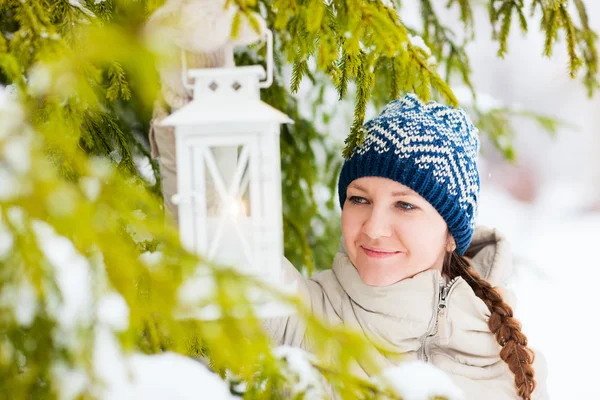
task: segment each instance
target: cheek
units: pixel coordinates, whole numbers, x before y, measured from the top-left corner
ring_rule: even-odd
[[[362,217],[361,213],[354,209],[346,205],[342,211],[341,225],[342,229],[342,234],[344,239],[344,243],[351,259],[353,260],[355,253],[353,244],[359,236],[361,231],[362,221]]]
[[[440,218],[439,222],[437,219],[432,220],[422,219],[405,219],[402,224],[395,224],[396,235],[401,239],[403,243],[408,249],[411,255],[420,257],[437,256],[439,248],[441,250],[445,244],[447,235],[445,222]]]

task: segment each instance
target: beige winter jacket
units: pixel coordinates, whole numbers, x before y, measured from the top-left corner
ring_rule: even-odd
[[[374,355],[379,368],[396,365],[400,360],[418,359],[430,362],[445,371],[464,392],[467,400],[495,400],[518,399],[513,375],[504,361],[499,357],[500,347],[487,325],[490,313],[485,303],[476,296],[468,284],[461,278],[446,283],[437,270],[429,270],[384,288],[364,284],[341,244],[331,270],[324,271],[309,279],[304,278],[287,260],[285,267],[286,279],[298,282],[299,294],[317,315],[334,324],[343,324],[363,333],[374,345]],[[494,242],[482,248],[472,259],[472,263],[482,276],[495,286],[503,287],[512,267],[508,243],[494,230],[478,227],[471,246],[478,246],[488,241]],[[310,338],[305,335],[305,327],[299,317],[292,317],[269,320],[265,326],[276,343],[311,350]],[[537,384],[533,399],[547,399],[545,366],[540,354],[536,356],[535,368]],[[356,373],[364,377],[376,373],[356,362]],[[445,302],[446,308],[439,308],[440,302]],[[505,301],[511,302],[507,295]]]

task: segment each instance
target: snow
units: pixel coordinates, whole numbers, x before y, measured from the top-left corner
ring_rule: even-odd
[[[383,6],[387,8],[394,9],[394,5],[392,1],[393,0],[380,0]]]
[[[112,331],[108,328],[104,326],[97,326],[95,330],[93,357],[93,371],[98,383],[94,390],[96,397],[104,399],[125,399],[129,383],[130,375],[126,363],[126,359],[121,351],[120,346]]]
[[[208,300],[216,295],[216,284],[212,275],[200,275],[195,277],[186,279],[178,290],[177,296],[179,304],[183,307],[192,307]]]
[[[309,355],[301,349],[288,346],[281,346],[274,349],[274,353],[275,357],[285,362],[286,367],[281,371],[291,385],[291,393],[294,398],[299,395],[304,395],[303,399],[320,399],[325,398],[325,391],[322,385],[321,379],[317,371],[310,362]]]
[[[31,137],[25,133],[21,135],[16,135],[7,139],[3,144],[3,152],[2,157],[11,168],[13,170],[19,174],[22,175],[26,174],[30,168],[30,155]]]
[[[27,327],[31,325],[34,319],[37,309],[37,296],[34,288],[26,276],[15,283],[7,283],[4,285],[0,294],[0,307],[4,309],[12,309],[16,322],[23,327]]]
[[[14,311],[17,322],[22,326],[30,326],[34,319],[37,309],[37,295],[33,286],[27,277],[23,277],[16,291],[14,298],[14,303],[15,307]]]
[[[100,193],[102,184],[98,178],[94,177],[83,177],[79,179],[79,184],[86,197],[91,201],[95,201],[98,197]]]
[[[142,261],[145,265],[149,267],[153,267],[158,265],[161,263],[163,256],[162,252],[158,251],[153,252],[147,251],[146,251],[139,256],[140,261]]]
[[[597,251],[600,234],[600,213],[575,213],[573,206],[583,202],[581,195],[558,183],[545,188],[539,199],[533,204],[521,203],[509,197],[497,188],[483,186],[479,222],[494,227],[508,237],[515,256],[515,269],[511,284],[517,299],[515,314],[522,323],[524,332],[528,337],[530,345],[538,355],[537,360],[545,359],[548,372],[548,389],[552,398],[600,398],[600,388],[594,384],[597,372],[592,363],[600,357],[600,351],[588,341],[598,327],[593,316],[600,273]],[[571,345],[559,345],[566,340],[572,341]],[[575,387],[568,382],[580,382]],[[582,366],[576,369],[573,365]]]
[[[51,296],[48,300],[50,313],[54,315],[60,327],[64,333],[72,332],[76,326],[90,326],[93,319],[92,307],[93,301],[92,272],[88,260],[77,251],[71,241],[64,237],[57,234],[51,226],[41,221],[34,221],[32,225],[37,238],[40,249],[49,262],[52,268],[52,274],[56,280],[56,284],[59,290],[59,296]]]
[[[52,85],[52,74],[46,65],[39,63],[33,66],[29,74],[28,81],[28,89],[30,94],[34,96],[40,96],[46,93],[51,89]]]
[[[51,367],[51,372],[55,385],[61,389],[57,394],[57,398],[60,400],[69,400],[78,398],[85,390],[90,383],[90,379],[86,371],[80,368],[71,368],[63,362],[55,361]]]
[[[121,353],[119,346],[111,332],[105,328],[98,328],[96,336],[96,342],[94,354],[94,364],[95,372],[100,381],[95,393],[100,399],[121,400],[160,400],[164,399],[183,400],[192,400],[204,398],[214,400],[228,400],[233,398],[226,383],[217,375],[211,372],[202,364],[194,359],[170,352],[154,355],[147,355],[136,353],[127,356]]]
[[[385,369],[381,374],[374,378],[375,381],[391,389],[404,400],[425,400],[436,397],[445,397],[449,400],[464,400],[465,398],[461,390],[456,386],[448,375],[438,368],[431,364],[420,361],[407,361],[401,363],[397,366]]]
[[[21,183],[18,175],[25,174],[29,169],[30,162],[29,157],[30,148],[29,143],[29,135],[23,123],[24,114],[19,104],[15,101],[16,95],[14,90],[14,86],[6,88],[0,86],[0,145],[1,157],[4,162],[0,163],[0,200],[10,200],[20,195],[25,189]],[[4,246],[0,242],[0,249]]]
[[[168,399],[181,400],[207,398],[218,400],[223,399],[232,399],[228,386],[219,376],[209,371],[203,364],[188,357],[173,353],[164,353],[157,355],[147,355],[136,353],[128,354],[124,353],[114,333],[127,329],[129,322],[129,309],[122,296],[114,291],[101,297],[97,310],[97,322],[94,327],[93,371],[97,381],[92,386],[92,393],[100,399],[121,400],[157,400]],[[71,399],[89,384],[85,376],[75,369],[62,368],[57,375],[61,383],[61,394]]]
[[[149,355],[135,354],[128,359],[128,364],[131,369],[132,375],[131,384],[124,393],[126,397],[120,397],[118,392],[117,396],[110,399],[138,399],[159,400],[163,399],[182,400],[195,400],[199,399],[226,400],[235,398],[230,394],[227,384],[217,375],[211,372],[201,363],[188,357],[169,352],[158,355]]]
[[[140,174],[150,185],[154,185],[156,182],[156,178],[149,159],[147,157],[135,156],[134,161],[137,169]]]
[[[81,3],[79,0],[68,0],[69,4],[75,8],[79,9],[81,11],[88,16],[93,17],[95,17],[95,14],[92,12],[82,4]],[[95,4],[97,4],[98,1],[96,0]]]
[[[2,166],[0,166],[0,201],[7,201],[12,199],[18,196],[20,191],[20,185],[18,179],[6,169]]]
[[[431,51],[424,41],[421,36],[417,36],[409,34],[408,33],[409,40],[412,46],[416,47],[424,51],[424,52],[427,56],[431,56]]]
[[[88,173],[92,176],[104,180],[109,178],[112,172],[112,168],[109,162],[105,159],[96,156],[92,156],[88,161]]]
[[[129,325],[129,309],[123,297],[117,293],[113,292],[103,296],[100,300],[98,306],[98,322],[117,332],[125,331]]]
[[[130,224],[126,228],[127,232],[131,235],[131,237],[136,243],[140,243],[146,241],[152,241],[154,238],[151,233],[142,227],[143,226]],[[141,211],[137,213],[135,209],[132,213],[133,216],[141,220],[144,215]]]

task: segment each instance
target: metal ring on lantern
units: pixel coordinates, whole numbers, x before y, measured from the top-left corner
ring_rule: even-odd
[[[265,33],[266,37],[267,46],[266,63],[266,72],[267,76],[265,81],[259,81],[259,88],[266,88],[270,87],[273,81],[273,35],[271,30],[267,29]]]
[[[259,87],[264,89],[270,87],[273,81],[273,73],[274,69],[273,64],[273,35],[271,30],[267,29],[265,32],[267,49],[266,60],[266,79],[263,81],[259,81]],[[191,83],[188,76],[187,59],[184,48],[181,49],[182,73],[182,83],[184,87],[189,90],[193,90],[193,83]]]
[[[181,48],[182,71],[182,83],[185,89],[192,90],[193,90],[193,84],[189,81],[187,65],[187,59],[184,48]]]

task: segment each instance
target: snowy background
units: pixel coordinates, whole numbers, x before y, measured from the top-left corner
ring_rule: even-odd
[[[497,228],[509,238],[515,254],[516,266],[512,284],[517,296],[517,317],[521,319],[531,346],[543,352],[549,367],[549,393],[553,399],[600,399],[600,388],[596,383],[600,350],[593,341],[597,331],[596,305],[600,272],[600,148],[600,95],[588,100],[583,84],[568,78],[564,41],[557,47],[551,61],[542,57],[544,38],[535,25],[530,27],[530,32],[523,38],[515,28],[509,42],[509,53],[503,61],[496,58],[497,45],[488,40],[491,35],[484,9],[475,14],[477,40],[468,51],[472,61],[474,84],[477,89],[507,104],[516,104],[532,111],[554,116],[568,124],[559,130],[557,137],[553,138],[531,121],[518,120],[516,146],[519,157],[517,166],[506,168],[489,161],[482,169],[482,193],[479,222]],[[594,31],[600,30],[600,3],[586,2]],[[521,201],[510,195],[505,187],[515,187],[520,187]]]

